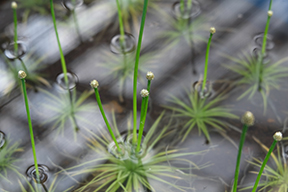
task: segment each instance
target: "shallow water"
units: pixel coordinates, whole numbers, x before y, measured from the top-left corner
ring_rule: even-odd
[[[162,111],[164,105],[169,105],[168,99],[173,95],[187,100],[185,89],[190,90],[195,82],[201,80],[204,70],[206,43],[196,39],[198,35],[208,40],[210,26],[216,26],[217,32],[213,37],[209,60],[208,79],[213,85],[216,95],[227,91],[227,98],[220,104],[232,108],[233,113],[240,116],[247,110],[252,111],[256,120],[255,125],[249,128],[242,154],[241,166],[239,178],[240,186],[247,186],[255,181],[256,175],[249,173],[256,168],[248,163],[253,157],[264,159],[266,153],[254,139],[258,138],[265,146],[271,146],[273,133],[287,126],[286,118],[288,114],[286,98],[288,91],[285,76],[279,84],[279,90],[273,89],[269,92],[267,114],[263,114],[262,96],[258,93],[250,100],[246,97],[240,101],[236,99],[248,88],[244,86],[238,87],[230,85],[238,77],[222,65],[232,63],[222,55],[236,56],[243,51],[252,52],[260,43],[255,38],[264,31],[268,1],[207,0],[199,1],[202,13],[193,19],[202,18],[203,28],[195,33],[195,42],[193,50],[182,36],[173,46],[163,39],[163,33],[171,28],[171,21],[173,21],[172,8],[175,1],[154,1],[158,9],[149,8],[146,21],[142,46],[143,65],[138,84],[138,92],[146,86],[145,73],[149,70],[155,74],[155,79],[152,81],[149,106],[145,128],[146,133]],[[66,122],[61,129],[53,128],[55,121],[45,123],[70,103],[66,93],[57,83],[57,78],[62,72],[60,59],[51,16],[47,14],[40,14],[33,10],[25,23],[19,23],[18,32],[19,40],[24,41],[28,48],[27,54],[23,58],[28,70],[37,70],[45,80],[37,85],[28,86],[28,95],[35,138],[38,163],[49,167],[48,178],[44,186],[50,187],[57,172],[62,171],[58,176],[56,192],[60,192],[72,186],[71,192],[83,182],[92,178],[90,173],[70,178],[63,170],[76,165],[100,157],[87,147],[88,130],[96,134],[106,129],[93,93],[84,102],[90,107],[78,112],[76,120],[80,131],[75,135],[71,121]],[[128,78],[121,89],[119,80],[107,69],[122,58],[110,51],[110,41],[118,32],[117,10],[114,1],[90,0],[75,9],[81,36],[77,33],[72,15],[62,6],[61,1],[55,1],[55,9],[59,34],[65,56],[68,71],[76,75],[78,80],[76,87],[78,97],[85,91],[91,91],[89,84],[91,80],[98,79],[100,86],[99,91],[108,119],[112,123],[112,113],[115,112],[116,120],[120,132],[127,130],[132,111],[132,78]],[[191,188],[186,191],[197,191],[218,192],[229,191],[233,181],[237,152],[242,126],[240,120],[227,120],[229,125],[226,133],[221,133],[210,127],[211,142],[207,145],[204,135],[199,136],[195,127],[184,142],[180,144],[178,136],[171,136],[161,144],[174,148],[183,148],[187,152],[207,150],[203,155],[186,157],[198,165],[210,164],[202,169],[192,171],[197,177],[176,181],[170,180]],[[34,164],[24,103],[19,84],[8,69],[8,62],[21,68],[21,63],[17,61],[7,61],[4,54],[0,56],[0,130],[11,144],[18,142],[23,151],[16,153],[18,170],[23,176],[28,168]],[[267,53],[272,62],[287,57],[288,1],[274,1],[273,8],[274,14],[271,20],[269,31],[273,47]],[[9,1],[1,1],[0,6],[0,39],[2,51],[4,51],[13,35],[13,17]],[[25,184],[24,178],[8,170],[7,177],[13,183],[0,179],[0,191],[20,191],[18,180]],[[126,32],[133,35],[137,42],[140,18],[130,19]],[[26,9],[18,9],[18,20],[22,21]],[[183,165],[179,162],[173,162],[177,165],[189,167],[188,163]],[[177,170],[175,174],[183,175],[182,170]],[[137,102],[140,109],[140,95]],[[49,14],[49,6],[44,7]],[[168,122],[169,116],[162,121]],[[95,165],[107,162],[99,161]],[[57,95],[53,99],[50,94]],[[177,119],[174,124],[181,123]],[[286,152],[285,142],[282,143]],[[288,67],[288,61],[283,65]],[[164,17],[162,12],[169,15]]]

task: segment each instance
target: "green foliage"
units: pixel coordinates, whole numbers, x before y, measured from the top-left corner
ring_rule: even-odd
[[[115,116],[113,115],[114,132],[119,136],[119,145],[122,140],[122,149],[124,149],[125,153],[119,154],[115,147],[114,154],[109,153],[107,149],[112,141],[108,133],[101,132],[101,137],[91,132],[90,132],[93,137],[88,137],[88,146],[100,156],[97,158],[68,169],[70,175],[75,176],[87,173],[94,174],[95,177],[84,185],[76,190],[79,192],[93,189],[93,191],[99,191],[104,188],[107,187],[106,191],[113,192],[119,189],[126,191],[140,191],[142,187],[147,188],[153,191],[158,191],[159,184],[164,184],[163,187],[170,191],[169,188],[173,188],[172,192],[177,189],[181,191],[185,191],[186,187],[176,185],[175,183],[169,182],[169,179],[179,180],[183,178],[176,172],[181,172],[182,176],[188,176],[180,168],[172,167],[174,166],[163,164],[177,159],[177,162],[187,163],[199,169],[193,162],[183,158],[183,156],[204,154],[203,152],[179,153],[179,150],[173,149],[169,150],[159,146],[155,147],[161,139],[165,136],[168,126],[160,127],[160,121],[164,113],[162,113],[152,126],[146,135],[143,141],[141,151],[139,154],[135,154],[136,146],[132,144],[131,129],[128,132],[128,141],[124,142],[121,137],[115,121]],[[149,183],[150,179],[159,183],[154,186],[153,182]],[[156,128],[161,128],[160,133],[156,134]],[[97,162],[106,161],[107,163],[97,165]]]
[[[171,16],[165,14],[164,16],[165,20],[170,24],[171,29],[166,30],[162,33],[161,33],[160,37],[163,38],[167,39],[167,43],[169,43],[171,47],[175,46],[183,37],[187,43],[190,47],[192,47],[201,42],[207,42],[207,40],[205,36],[203,36],[204,32],[208,31],[209,27],[205,18],[201,17],[194,18],[192,22],[188,20],[179,18],[180,19],[175,19]]]
[[[261,188],[257,191],[262,191],[265,189],[269,191],[267,192],[283,192],[288,191],[288,173],[287,162],[285,158],[281,156],[280,149],[280,148],[277,144],[277,154],[272,153],[271,156],[273,160],[273,165],[275,166],[270,166],[266,165],[264,169],[262,176],[266,176],[266,180],[259,184],[259,188]],[[260,168],[262,164],[262,161],[258,159],[254,158],[254,162],[248,162],[255,166]],[[266,151],[270,150],[266,146],[261,143],[260,142],[261,147]],[[253,188],[253,185],[251,185],[240,190],[244,190]],[[253,172],[254,174],[258,174],[258,172]]]
[[[223,65],[227,68],[241,76],[239,80],[235,82],[235,85],[247,85],[250,87],[236,99],[240,100],[249,94],[249,99],[251,99],[259,89],[259,79],[262,80],[261,84],[261,88],[260,92],[262,96],[264,109],[264,114],[267,108],[267,97],[269,93],[272,88],[276,89],[280,89],[281,82],[287,75],[288,67],[283,66],[284,62],[288,61],[288,57],[282,59],[274,63],[267,61],[269,62],[260,63],[260,74],[257,67],[258,62],[256,58],[252,56],[244,52],[237,57],[239,58],[228,56],[224,56],[235,63],[235,65]]]
[[[14,171],[14,172],[18,173],[18,167],[12,164],[15,163],[16,161],[20,161],[19,160],[12,156],[14,155],[18,152],[22,152],[24,150],[21,148],[19,148],[19,143],[16,142],[12,145],[9,144],[9,141],[7,141],[3,148],[0,149],[0,178],[4,180],[9,181],[7,177],[7,171],[10,170]]]
[[[197,127],[200,135],[202,131],[209,142],[210,138],[207,126],[211,126],[217,129],[222,131],[224,126],[226,126],[225,122],[220,120],[219,118],[230,118],[235,119],[239,118],[236,115],[232,114],[230,109],[216,105],[226,98],[221,95],[211,99],[204,98],[200,98],[198,91],[191,91],[190,94],[187,90],[187,94],[189,99],[188,103],[174,96],[168,101],[175,106],[165,106],[165,108],[172,110],[176,113],[171,116],[185,119],[188,120],[184,122],[184,126],[182,126],[182,133],[185,132],[184,137],[183,135],[182,141],[184,141],[188,135],[191,130],[195,127]]]
[[[83,102],[94,92],[92,91],[88,91],[90,92],[84,91],[77,99],[77,94],[76,89],[73,89],[71,95],[71,100],[68,91],[63,92],[58,94],[58,96],[53,94],[48,91],[41,89],[39,90],[44,93],[47,97],[45,97],[45,102],[43,102],[43,108],[53,111],[55,115],[44,122],[44,124],[49,123],[53,123],[52,129],[57,128],[58,130],[58,134],[61,133],[63,134],[66,122],[70,122],[72,126],[76,127],[74,119],[74,116],[76,120],[78,120],[89,123],[89,121],[88,121],[79,114],[82,112],[87,112],[92,111],[96,109],[96,105],[92,102],[86,103]]]

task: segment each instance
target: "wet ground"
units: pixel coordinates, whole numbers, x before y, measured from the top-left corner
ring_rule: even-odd
[[[259,46],[259,34],[263,33],[267,17],[268,1],[257,0],[211,0],[199,1],[199,7],[191,22],[200,20],[203,28],[195,32],[192,50],[186,39],[181,36],[175,43],[168,42],[162,35],[171,29],[171,22],[176,19],[172,12],[175,1],[170,0],[156,1],[151,0],[146,22],[141,53],[143,61],[140,74],[143,78],[139,79],[138,92],[145,86],[144,76],[148,70],[154,72],[155,78],[152,82],[146,128],[146,132],[163,110],[163,105],[169,105],[168,99],[172,95],[187,99],[185,89],[191,89],[192,84],[202,78],[204,69],[206,43],[196,38],[201,37],[208,40],[210,26],[214,26],[218,31],[213,37],[209,61],[208,78],[213,84],[215,95],[224,92],[228,97],[219,104],[232,108],[232,113],[240,116],[248,110],[254,113],[256,121],[255,125],[249,128],[243,150],[239,180],[241,187],[253,184],[257,176],[249,172],[256,169],[246,161],[252,161],[253,157],[263,159],[266,153],[256,141],[257,139],[266,146],[271,146],[273,133],[286,127],[288,114],[286,98],[288,93],[286,76],[278,83],[279,90],[273,89],[269,91],[267,112],[263,115],[263,104],[261,95],[257,92],[252,99],[245,98],[241,100],[236,99],[248,88],[244,86],[233,86],[233,81],[237,80],[237,76],[222,65],[225,64],[234,64],[222,55],[236,56],[243,51],[250,53]],[[35,137],[38,162],[43,165],[42,169],[46,171],[48,177],[44,184],[49,188],[53,182],[56,172],[95,158],[94,154],[87,146],[87,130],[97,133],[105,126],[93,94],[84,101],[88,107],[77,113],[77,124],[80,129],[75,140],[75,133],[70,121],[64,123],[61,129],[54,127],[55,120],[49,122],[57,112],[54,107],[60,111],[67,101],[58,96],[63,91],[57,82],[57,77],[62,71],[58,47],[48,6],[44,5],[41,15],[34,6],[18,9],[18,37],[27,47],[27,52],[23,59],[29,69],[39,71],[42,83],[36,84],[31,81],[27,88]],[[111,121],[114,110],[119,130],[125,132],[132,110],[132,78],[128,77],[121,89],[119,77],[109,73],[114,63],[122,59],[119,55],[111,52],[110,40],[118,33],[117,12],[114,1],[102,0],[90,0],[75,9],[79,32],[71,12],[62,6],[61,1],[55,1],[55,8],[59,33],[66,60],[68,71],[75,74],[77,95],[90,90],[89,82],[96,78],[100,84],[99,90],[105,110]],[[239,120],[225,120],[228,124],[226,134],[210,128],[211,143],[207,144],[204,135],[199,136],[195,128],[183,143],[177,142],[179,138],[169,137],[168,143],[173,147],[182,148],[190,152],[207,150],[204,154],[187,158],[199,165],[209,163],[208,167],[199,170],[193,169],[195,177],[179,182],[192,188],[186,191],[197,191],[218,192],[229,191],[233,182],[237,151],[242,124]],[[19,85],[8,68],[9,64],[21,66],[20,62],[7,60],[4,53],[1,53],[0,62],[0,131],[5,134],[6,141],[11,145],[17,141],[23,151],[14,154],[19,173],[25,175],[30,165],[34,165],[24,102]],[[288,2],[280,0],[274,2],[272,9],[274,13],[270,23],[268,47],[268,57],[274,62],[287,56]],[[3,52],[13,36],[13,18],[10,2],[2,0],[0,4],[0,35]],[[86,176],[71,178],[64,173],[59,175],[56,192],[78,185],[92,177]],[[0,191],[20,191],[18,180],[24,183],[24,179],[19,177],[12,171],[8,171],[7,176],[8,180],[0,179]],[[137,38],[140,20],[139,14],[127,21],[126,32]],[[285,149],[286,143],[280,144]],[[54,99],[49,93],[57,96]],[[283,66],[288,67],[287,61]],[[140,95],[138,101],[140,109]],[[169,116],[163,119],[167,121]]]

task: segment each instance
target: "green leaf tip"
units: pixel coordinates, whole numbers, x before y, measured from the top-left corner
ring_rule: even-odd
[[[251,111],[246,111],[243,115],[241,119],[241,122],[246,125],[249,126],[255,125],[254,124],[255,119],[253,113],[249,112]]]
[[[282,133],[280,131],[276,132],[273,136],[273,138],[277,141],[281,141],[283,137],[282,138]]]
[[[23,79],[28,75],[24,72],[26,71],[20,70],[19,69],[18,75],[19,79]]]
[[[90,82],[90,86],[93,88],[98,88],[99,84],[97,80],[93,80]]]

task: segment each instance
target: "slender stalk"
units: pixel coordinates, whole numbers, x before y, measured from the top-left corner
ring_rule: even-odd
[[[237,161],[236,166],[234,179],[233,192],[236,192],[237,190],[238,177],[239,175],[240,163],[242,150],[245,139],[245,137],[248,127],[246,124],[244,124],[241,136],[238,152]]]
[[[184,11],[185,5],[184,4],[184,0],[180,0],[180,10],[182,15],[184,15]]]
[[[262,174],[264,170],[265,166],[268,161],[271,154],[277,143],[277,140],[274,139],[274,140],[264,160],[261,167],[256,180],[253,188],[252,192],[256,192],[258,184],[260,180]]]
[[[262,55],[265,56],[266,50],[267,35],[268,33],[270,20],[272,15],[268,14],[266,24],[263,38],[262,49]],[[273,0],[270,0],[269,9],[269,11],[271,11]]]
[[[107,127],[111,136],[114,141],[117,148],[120,153],[121,153],[121,150],[114,134],[110,126],[104,111],[101,101],[99,93],[98,88],[94,88],[96,98],[99,108],[104,120]]]
[[[140,148],[143,132],[145,123],[148,107],[148,103],[149,95],[147,96],[142,98],[142,104],[141,108],[140,123],[138,133],[138,139],[137,148],[137,152],[141,151],[140,150]],[[151,81],[152,80],[148,80],[147,86],[147,90],[149,94],[150,93]]]
[[[134,70],[133,87],[133,143],[136,143],[137,139],[137,85],[138,69],[140,54],[141,47],[143,34],[145,22],[147,10],[148,4],[148,0],[144,0],[144,4],[142,16],[140,29],[139,34],[137,49],[136,54]]]
[[[124,43],[125,43],[124,38],[125,35],[123,22],[122,15],[121,6],[119,2],[119,0],[116,0],[117,7],[118,13],[119,26],[120,32],[120,43],[122,43],[122,44],[125,48]]]
[[[35,167],[36,173],[37,182],[40,182],[40,179],[38,166],[36,153],[34,137],[32,125],[30,113],[29,107],[27,94],[25,80],[26,75],[24,71],[23,71],[19,71],[19,77],[21,78],[21,80],[23,92],[25,102],[27,117],[29,128],[30,135],[32,148],[34,160]],[[21,73],[25,76],[22,76],[20,77],[20,73]],[[24,72],[24,74],[22,73]]]
[[[60,56],[62,68],[64,75],[64,79],[68,89],[69,91],[68,82],[67,71],[66,64],[64,56],[61,45],[59,37],[57,28],[55,15],[54,11],[54,7],[53,0],[50,0],[51,13],[54,26],[54,29],[56,36],[59,49]]]
[[[17,41],[18,41],[17,37],[18,39],[17,35],[18,37],[17,30],[17,12],[16,8],[12,8],[13,10],[14,26],[14,51],[16,58],[18,55],[18,46]]]
[[[192,7],[192,0],[188,0],[187,3],[187,10],[190,10]]]
[[[215,28],[211,28],[210,31],[210,36],[208,42],[206,51],[205,64],[204,74],[203,78],[202,89],[202,96],[204,96],[204,92],[206,84],[207,75],[208,67],[209,54],[211,42],[212,37],[215,32]]]
[[[29,75],[28,70],[24,62],[21,58],[17,58],[20,60],[21,64],[21,65],[26,72],[28,76]]]

